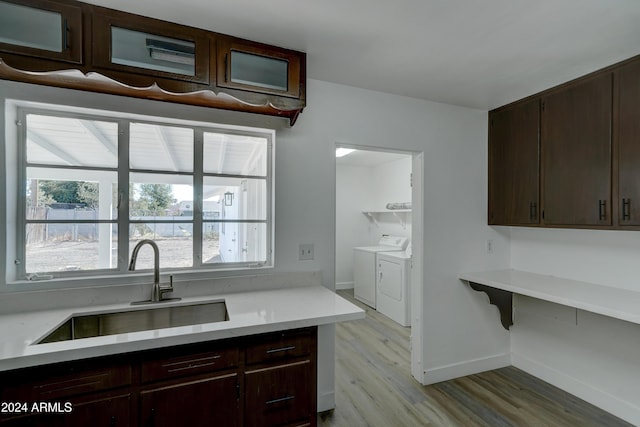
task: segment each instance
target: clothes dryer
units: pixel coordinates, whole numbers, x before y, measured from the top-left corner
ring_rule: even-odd
[[[395,236],[383,235],[376,246],[354,247],[354,294],[355,298],[375,309],[376,307],[376,275],[377,261],[376,254],[381,252],[404,251],[408,244],[409,239],[405,237]]]
[[[382,252],[377,252],[376,291],[376,310],[403,326],[410,326],[411,322],[410,300],[411,266],[411,255],[410,250],[406,251]]]

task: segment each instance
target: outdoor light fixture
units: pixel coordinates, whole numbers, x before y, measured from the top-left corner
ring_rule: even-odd
[[[233,193],[229,192],[225,192],[224,195],[224,205],[227,206],[232,206],[233,200]]]
[[[195,47],[148,38],[146,40],[146,46],[149,50],[149,54],[151,58],[180,64],[193,65],[195,64]]]

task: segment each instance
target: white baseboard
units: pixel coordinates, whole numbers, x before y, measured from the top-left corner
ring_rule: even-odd
[[[511,365],[511,353],[504,353],[483,358],[460,362],[431,369],[424,371],[424,376],[422,384],[427,385],[449,380],[482,372],[509,366]]]
[[[336,290],[353,289],[354,287],[354,282],[341,282],[335,284]]]
[[[326,392],[318,395],[317,404],[317,412],[322,412],[330,410],[335,409],[335,392]]]
[[[634,425],[640,425],[640,407],[623,400],[616,396],[601,390],[589,384],[567,375],[548,366],[539,363],[519,354],[512,353],[512,365],[563,390],[576,396]]]

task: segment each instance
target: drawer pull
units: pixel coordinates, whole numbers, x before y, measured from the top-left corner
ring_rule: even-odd
[[[268,405],[274,404],[291,400],[295,398],[295,396],[287,396],[285,397],[284,397],[267,401],[265,404]]]
[[[292,350],[293,350],[297,347],[293,346],[286,346],[288,347],[284,347],[275,349],[270,349],[266,351],[267,354],[271,354],[281,352]]]
[[[68,395],[75,393],[79,393],[86,390],[94,390],[104,385],[108,380],[108,374],[104,373],[85,377],[71,379],[53,383],[48,383],[36,386],[35,388],[41,398],[51,398],[57,396]]]
[[[194,369],[203,367],[208,366],[215,365],[215,360],[221,358],[220,354],[215,356],[199,358],[200,359],[193,359],[188,361],[184,361],[172,363],[165,365],[167,368],[167,372],[176,372],[190,369]]]

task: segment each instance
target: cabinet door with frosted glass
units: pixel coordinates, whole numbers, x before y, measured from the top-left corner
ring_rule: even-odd
[[[148,85],[148,80],[134,80],[136,75],[154,77],[209,85],[209,72],[210,44],[209,37],[205,31],[180,25],[135,15],[100,8],[100,12],[93,14],[93,44],[92,65],[101,68],[126,73],[126,82],[136,85]],[[116,76],[122,77],[122,73]]]
[[[1,52],[74,63],[82,63],[82,12],[79,7],[42,0],[0,0],[0,57],[2,56]]]
[[[252,42],[229,38],[219,38],[217,48],[217,86],[269,94],[274,94],[294,98],[304,98],[304,78],[305,57],[304,53],[264,45]]]

